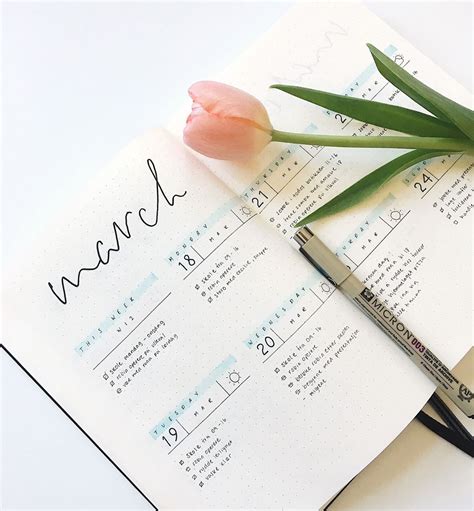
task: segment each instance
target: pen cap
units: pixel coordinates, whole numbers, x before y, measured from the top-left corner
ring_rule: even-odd
[[[316,236],[312,232],[309,228],[303,227],[295,233],[294,238],[300,246],[300,250],[320,272],[335,284],[339,285],[351,275],[351,270],[341,262],[333,252]]]

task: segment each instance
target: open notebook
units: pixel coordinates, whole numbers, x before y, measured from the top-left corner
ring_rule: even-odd
[[[435,388],[406,356],[302,258],[291,238],[298,219],[401,150],[357,150],[271,144],[256,160],[244,165],[209,160],[195,155],[182,144],[180,136],[186,113],[182,113],[165,129],[151,130],[123,150],[18,265],[4,288],[4,342],[8,349],[121,468],[156,506],[167,508],[316,508],[322,505],[392,441],[425,403]],[[314,225],[314,230],[367,285],[376,289],[390,307],[452,367],[471,346],[469,273],[473,159],[455,155],[424,162],[404,172],[364,204]],[[264,100],[276,129],[382,137],[386,132],[267,89],[272,82],[290,83],[410,106],[410,102],[377,73],[365,44],[368,39],[401,65],[465,105],[471,101],[465,90],[362,6],[303,4],[293,9],[218,78],[247,90]]]

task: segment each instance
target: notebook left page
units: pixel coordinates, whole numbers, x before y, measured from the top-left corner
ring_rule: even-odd
[[[270,260],[281,256],[277,239],[258,221],[243,225],[233,194],[163,130],[154,130],[128,145],[88,187],[71,210],[59,213],[60,220],[45,233],[17,266],[9,274],[3,288],[3,344],[129,476],[156,505],[182,507],[224,505],[222,495],[215,494],[215,485],[200,487],[201,478],[191,477],[182,463],[196,439],[181,443],[201,422],[226,401],[227,411],[214,414],[195,436],[209,434],[209,460],[218,450],[223,461],[230,456],[226,442],[215,444],[216,432],[232,414],[233,393],[249,376],[240,366],[235,344],[241,346],[249,328],[293,286],[291,277],[282,286],[274,285],[275,297],[267,301],[265,292],[258,293],[259,286],[268,290],[273,281]],[[219,217],[212,236],[202,237],[191,247],[182,241],[199,237],[202,228]],[[252,301],[248,299],[249,282],[253,282]],[[212,284],[212,292],[203,290]]]
[[[247,208],[209,171],[165,131],[154,130],[133,142],[93,181],[78,202],[52,226],[11,273],[3,290],[4,329],[2,339],[7,348],[159,508],[226,508],[320,506],[394,437],[390,428],[380,427],[370,448],[348,449],[354,430],[352,418],[341,419],[341,410],[355,410],[379,393],[369,386],[346,404],[345,389],[354,379],[349,356],[332,362],[333,375],[318,379],[318,337],[348,342],[370,326],[351,320],[354,311],[342,296],[334,296],[329,308],[325,301],[335,289],[257,215],[249,219]],[[273,365],[261,361],[283,344],[278,335],[291,335],[302,355],[312,360],[313,385],[300,393]],[[364,434],[378,409],[370,407],[354,434]],[[306,323],[313,314],[307,300],[323,309],[316,323]],[[392,349],[383,344],[373,355],[393,357]],[[287,476],[288,462],[299,484]],[[317,453],[325,453],[316,467],[312,462]],[[294,375],[308,371],[295,363]],[[386,419],[398,428],[397,415]],[[309,285],[316,285],[316,292],[307,293]],[[343,440],[333,431],[345,431]]]

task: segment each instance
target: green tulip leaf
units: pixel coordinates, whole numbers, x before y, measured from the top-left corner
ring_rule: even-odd
[[[429,115],[402,107],[364,99],[354,98],[313,89],[290,85],[276,84],[271,87],[325,108],[364,122],[400,132],[420,136],[458,138],[465,138],[464,133],[450,123]]]
[[[375,62],[376,66],[379,71],[387,80],[417,103],[440,119],[451,122],[455,125],[472,140],[474,140],[474,112],[471,110],[453,101],[427,86],[394,62],[382,52],[372,45],[368,44],[369,49]]]
[[[375,192],[397,174],[421,161],[449,153],[441,151],[417,149],[404,154],[383,165],[355,183],[312,213],[297,223],[294,227],[300,227],[311,222],[336,213],[355,205]]]

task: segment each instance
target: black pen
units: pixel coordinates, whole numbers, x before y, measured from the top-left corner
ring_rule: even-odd
[[[317,269],[349,298],[392,339],[419,368],[470,418],[474,418],[474,393],[454,376],[446,366],[392,313],[382,300],[378,297],[357,278],[348,267],[343,264],[337,257],[309,228],[303,227],[295,233],[294,238],[300,246],[299,250],[313,266]]]

